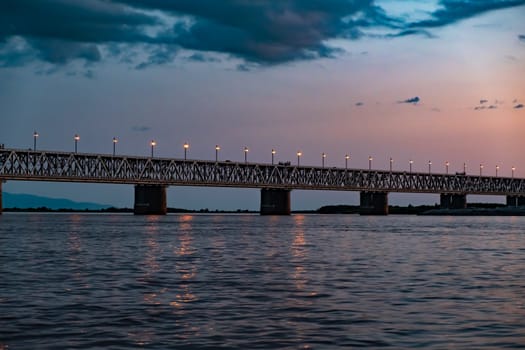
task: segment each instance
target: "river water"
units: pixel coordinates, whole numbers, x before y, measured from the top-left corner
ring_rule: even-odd
[[[0,349],[304,349],[390,348],[395,349],[484,349],[525,348],[525,217],[425,217],[407,216],[365,217],[349,215],[294,215],[287,217],[263,217],[256,215],[169,215],[165,217],[98,214],[24,214],[4,213],[0,218]]]

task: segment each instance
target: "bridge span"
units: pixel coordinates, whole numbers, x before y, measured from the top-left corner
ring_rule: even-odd
[[[388,215],[388,192],[439,193],[441,208],[465,208],[467,194],[494,195],[505,195],[509,206],[525,205],[525,179],[518,178],[378,170],[373,170],[240,162],[198,160],[150,157],[62,152],[40,150],[0,149],[0,214],[2,210],[1,197],[2,181],[47,181],[126,184],[135,185],[134,214],[166,214],[166,187],[171,186],[195,186],[261,188],[261,214],[282,215],[290,214],[290,192],[295,189],[310,190],[359,191],[361,214]]]

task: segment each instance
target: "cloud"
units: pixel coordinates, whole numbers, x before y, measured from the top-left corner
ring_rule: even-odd
[[[440,27],[455,23],[465,19],[471,18],[491,11],[520,6],[525,5],[525,0],[439,0],[440,7],[430,15],[432,18],[408,24],[408,28],[433,28]]]
[[[486,99],[482,99],[479,101],[480,105],[481,105],[488,102],[488,100]]]
[[[96,63],[115,56],[139,69],[171,63],[184,51],[183,59],[191,57],[198,61],[210,53],[241,60],[240,65],[273,65],[296,61],[338,57],[343,49],[327,44],[334,39],[356,40],[365,36],[375,36],[384,38],[414,35],[434,36],[429,29],[446,25],[490,11],[525,4],[525,0],[441,0],[439,9],[433,12],[428,20],[411,22],[388,13],[374,0],[261,0],[254,1],[226,0],[40,0],[36,1],[4,0],[0,2],[0,66],[7,67],[28,65],[33,62],[44,62],[58,67],[78,61]]]
[[[409,98],[405,100],[399,101],[398,102],[398,103],[402,103],[413,104],[415,105],[420,102],[420,98],[418,96],[414,96],[416,97]]]
[[[524,108],[524,105],[520,103],[520,104],[515,105],[513,108],[516,109],[520,109]]]
[[[132,126],[131,130],[137,132],[145,132],[151,130],[151,127],[142,125]]]
[[[521,41],[525,42],[525,35],[518,35],[518,39]]]
[[[491,105],[486,108],[490,109],[495,109],[499,108],[495,105]]]
[[[364,103],[362,102],[361,102],[354,103],[356,104],[354,105],[359,107],[364,105]]]

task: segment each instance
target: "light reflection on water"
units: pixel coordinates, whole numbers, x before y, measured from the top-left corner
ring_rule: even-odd
[[[139,217],[126,215],[48,214],[7,214],[0,218],[0,349],[120,348],[133,349],[139,346],[156,349],[175,348],[207,349],[220,347],[233,349],[264,348],[295,349],[302,348],[337,349],[357,347],[488,349],[499,348],[522,348],[525,344],[525,248],[524,217],[476,218],[396,216],[382,217],[295,215],[289,217],[262,217],[253,215],[178,215]]]

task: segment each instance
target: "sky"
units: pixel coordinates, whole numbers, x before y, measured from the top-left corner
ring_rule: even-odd
[[[326,165],[343,167],[345,154],[350,154],[349,167],[368,168],[369,155],[374,169],[388,169],[392,157],[395,170],[407,170],[411,159],[414,171],[428,171],[428,162],[432,161],[432,172],[444,172],[447,160],[451,171],[462,171],[465,162],[469,173],[478,174],[481,163],[485,175],[494,175],[497,165],[501,176],[510,176],[514,165],[516,177],[525,177],[525,136],[525,0],[431,0],[222,0],[5,0],[0,2],[0,142],[8,147],[25,148],[33,147],[33,132],[38,131],[37,149],[73,151],[75,134],[79,134],[78,152],[112,153],[112,137],[118,137],[117,154],[149,155],[151,139],[156,141],[155,155],[161,157],[183,157],[183,143],[189,142],[188,158],[215,159],[215,145],[220,145],[219,158],[242,162],[244,146],[249,148],[248,161],[270,162],[272,149],[277,150],[276,161],[296,161],[296,152],[302,151],[301,165],[321,165],[321,153],[326,153]],[[133,204],[133,186],[8,181],[3,187],[6,192],[25,193],[129,207]],[[169,187],[168,206],[195,209],[258,209],[259,190]],[[358,204],[358,193],[348,192],[293,191],[291,209],[314,209],[326,204]],[[390,194],[390,204],[433,204],[439,201],[438,195]]]

